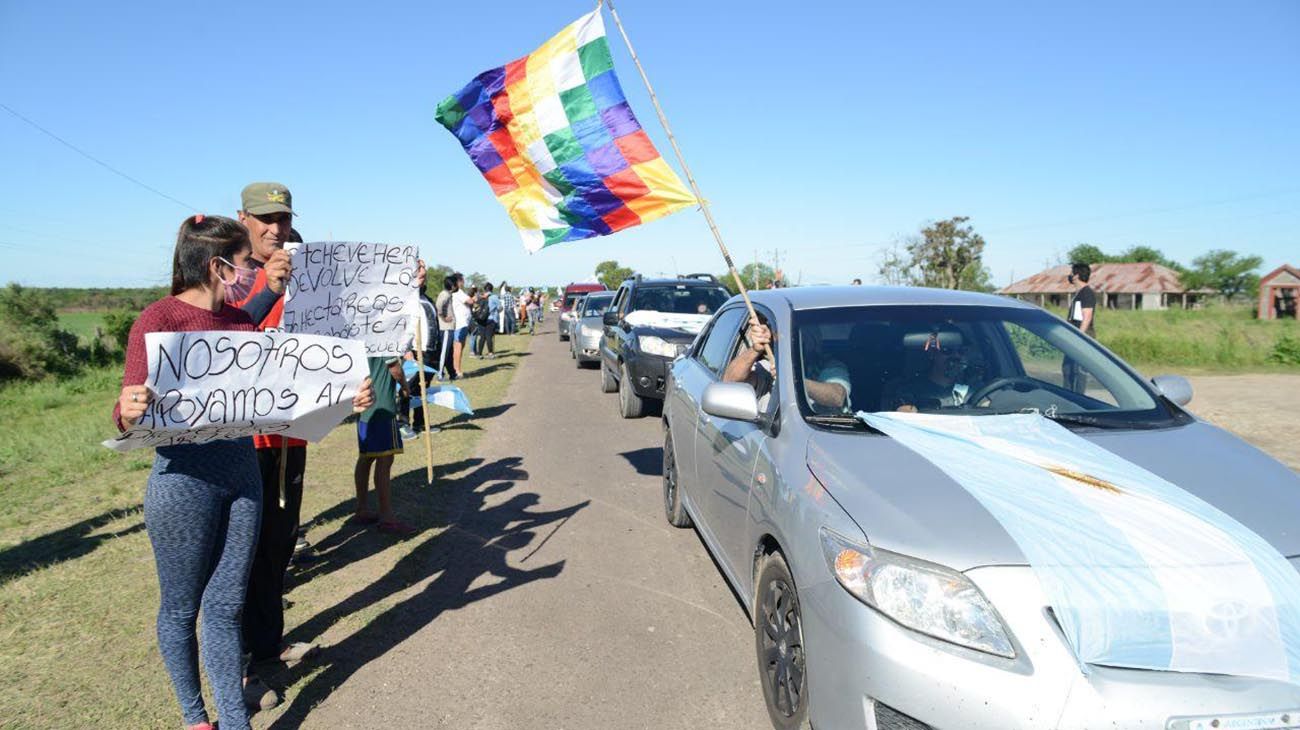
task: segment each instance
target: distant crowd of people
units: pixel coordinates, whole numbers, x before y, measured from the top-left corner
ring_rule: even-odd
[[[222,730],[248,729],[250,713],[275,707],[281,697],[258,676],[266,667],[312,660],[318,653],[316,645],[285,641],[284,600],[285,576],[291,562],[313,558],[300,524],[307,455],[305,442],[276,435],[157,447],[144,498],[145,525],[152,546],[161,595],[157,621],[159,647],[187,730],[213,730],[199,681],[200,656],[213,692]],[[119,430],[137,425],[157,395],[147,387],[148,363],[144,338],[149,332],[276,330],[282,323],[285,285],[293,269],[284,244],[302,239],[293,227],[292,196],[284,185],[266,182],[244,187],[237,219],[199,214],[183,220],[175,243],[171,294],[144,309],[130,331],[122,388],[112,416]],[[403,438],[417,435],[404,417],[420,381],[403,368],[403,359],[417,359],[417,344],[426,363],[437,363],[433,380],[451,381],[465,376],[461,360],[467,347],[475,357],[495,358],[495,334],[534,330],[545,312],[546,292],[531,287],[518,293],[507,284],[466,287],[462,274],[446,276],[435,299],[427,296],[425,264],[420,261],[414,280],[421,293],[404,357],[369,357],[369,377],[359,384],[354,399],[358,453],[354,473],[356,501],[349,523],[400,536],[416,531],[396,516],[390,491],[393,457],[403,451]],[[203,616],[201,637],[196,635],[198,614]],[[373,484],[376,500],[373,509],[368,495]]]

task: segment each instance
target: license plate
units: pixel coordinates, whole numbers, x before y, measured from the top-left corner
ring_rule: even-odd
[[[1167,730],[1279,730],[1300,728],[1300,709],[1266,713],[1170,718],[1166,726]]]

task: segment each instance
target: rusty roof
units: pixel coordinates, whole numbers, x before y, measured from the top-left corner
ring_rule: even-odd
[[[1117,293],[1181,293],[1185,291],[1177,272],[1163,265],[1152,263],[1105,263],[1093,265],[1089,283],[1096,292]],[[1077,288],[1068,283],[1067,277],[1071,270],[1070,265],[1059,265],[1018,281],[1000,290],[1001,294],[1037,294],[1072,293]]]

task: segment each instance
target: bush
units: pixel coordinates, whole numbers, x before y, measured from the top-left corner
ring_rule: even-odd
[[[122,351],[126,349],[130,331],[138,315],[138,310],[122,309],[104,314],[103,318],[105,335],[109,337]]]
[[[11,284],[0,292],[0,380],[15,378],[37,379],[75,373],[84,362],[86,355],[79,347],[76,335],[60,328],[53,304],[48,295],[25,288],[17,284]]]
[[[1283,334],[1277,340],[1268,356],[1270,362],[1286,365],[1300,365],[1300,337]]]

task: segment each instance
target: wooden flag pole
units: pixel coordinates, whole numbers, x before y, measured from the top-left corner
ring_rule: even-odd
[[[658,100],[657,96],[621,22],[613,0],[599,0],[598,5],[604,4],[608,6],[613,20],[647,89],[650,99],[677,159],[698,202],[709,228],[715,239],[728,268],[749,312],[751,320],[757,321],[757,315],[750,299],[748,291],[734,263],[713,217],[707,199],[703,196],[687,163]],[[765,349],[765,356],[775,369],[775,359],[772,351],[768,345]]]
[[[425,368],[423,354],[423,330],[427,324],[417,322],[416,333],[416,350],[417,364],[419,368],[419,381],[421,393],[421,406],[425,429],[426,456],[427,466],[426,472],[428,485],[433,486],[433,460],[431,436],[432,436],[429,415]]]

